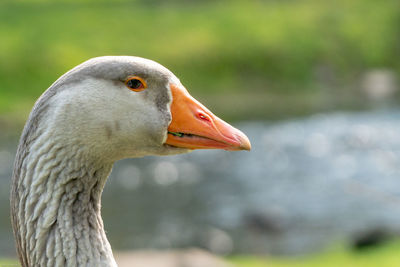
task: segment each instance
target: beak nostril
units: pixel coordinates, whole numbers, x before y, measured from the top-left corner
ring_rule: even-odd
[[[210,118],[202,113],[198,113],[197,117],[198,115],[198,119],[199,117],[201,120],[210,121]]]

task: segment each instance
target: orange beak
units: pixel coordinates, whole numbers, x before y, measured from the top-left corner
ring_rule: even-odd
[[[185,88],[176,86],[175,84],[170,84],[172,95],[172,102],[171,107],[172,121],[168,128],[168,137],[165,144],[177,147],[192,149],[214,149],[237,150],[250,150],[251,146],[250,142],[246,135],[239,130],[233,127],[216,116],[204,106],[192,97]]]

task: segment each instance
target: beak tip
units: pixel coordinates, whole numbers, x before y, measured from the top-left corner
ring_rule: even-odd
[[[245,134],[242,133],[239,137],[240,141],[239,150],[245,150],[250,151],[251,149],[251,144],[248,138]]]
[[[242,146],[241,145],[240,150],[244,150],[249,151],[251,150],[251,145],[247,146]]]
[[[248,143],[242,144],[240,147],[241,151],[242,150],[250,151],[251,149],[251,145],[249,141]]]

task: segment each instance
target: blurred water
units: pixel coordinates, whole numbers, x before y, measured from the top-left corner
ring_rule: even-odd
[[[251,122],[238,125],[250,138],[254,149],[250,152],[198,151],[189,154],[169,157],[152,157],[124,160],[116,163],[103,195],[103,215],[108,236],[114,249],[127,249],[149,247],[164,248],[194,246],[204,247],[218,253],[245,252],[280,253],[304,253],[314,251],[337,240],[352,240],[357,234],[370,230],[378,229],[394,234],[400,231],[400,110],[376,112],[323,114],[301,119],[279,122]],[[13,246],[8,211],[8,196],[12,162],[17,142],[13,139],[1,142],[0,157],[0,255],[13,253]]]

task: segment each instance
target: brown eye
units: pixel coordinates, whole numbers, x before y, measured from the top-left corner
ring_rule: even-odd
[[[133,91],[138,92],[143,90],[147,88],[147,85],[143,79],[139,77],[131,77],[127,79],[125,83],[127,87],[131,89]]]

